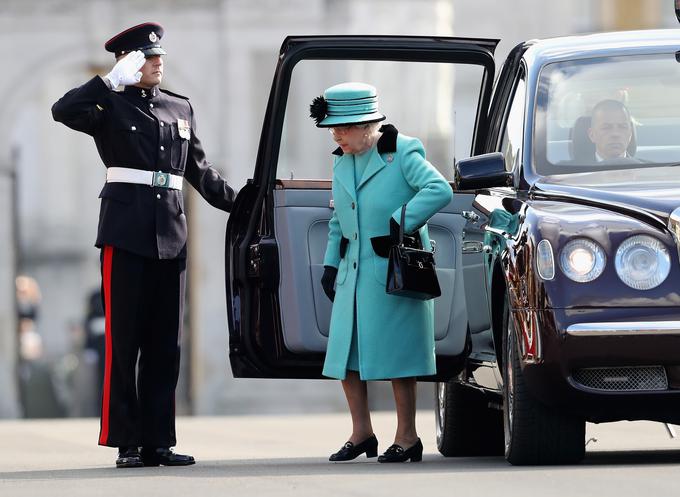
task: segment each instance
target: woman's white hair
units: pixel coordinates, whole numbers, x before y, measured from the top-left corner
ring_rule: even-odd
[[[364,129],[365,129],[371,133],[375,133],[381,126],[383,124],[379,121],[380,122],[374,122],[364,125]]]

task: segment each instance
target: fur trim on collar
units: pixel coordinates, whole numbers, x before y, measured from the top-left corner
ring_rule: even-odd
[[[382,134],[377,143],[377,149],[380,154],[396,152],[396,147],[398,131],[392,124],[384,124],[379,130]],[[344,154],[340,146],[331,153],[334,155],[341,156]]]

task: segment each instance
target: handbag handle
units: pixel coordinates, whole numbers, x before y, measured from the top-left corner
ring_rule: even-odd
[[[405,203],[402,207],[401,212],[399,230],[399,245],[402,246],[404,245],[403,236],[404,238],[404,226],[406,209],[406,205]]]

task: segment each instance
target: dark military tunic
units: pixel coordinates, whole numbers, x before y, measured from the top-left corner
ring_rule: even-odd
[[[106,347],[99,444],[117,447],[170,447],[176,444],[174,402],[174,395],[179,369],[185,281],[187,228],[183,197],[181,190],[138,184],[110,182],[101,191],[101,207],[96,245],[101,248],[102,286],[106,325]],[[104,165],[168,173],[184,177],[211,205],[229,212],[233,201],[233,191],[207,161],[201,144],[195,133],[195,118],[188,99],[158,88],[146,89],[130,86],[121,92],[112,91],[99,75],[80,87],[67,92],[52,108],[54,119],[93,137]]]
[[[182,176],[212,205],[229,212],[233,201],[233,191],[208,162],[200,142],[195,133],[195,120],[193,110],[187,98],[158,88],[144,89],[128,85],[123,92],[113,92],[100,77],[96,76],[80,87],[67,92],[52,108],[54,119],[74,129],[93,136],[100,156],[106,167],[121,167],[164,172]],[[106,183],[100,194],[102,199],[96,247],[111,245],[149,258],[168,259],[186,256],[187,229],[182,191],[129,183]]]

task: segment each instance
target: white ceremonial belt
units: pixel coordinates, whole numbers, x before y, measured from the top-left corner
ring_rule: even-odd
[[[181,190],[183,185],[183,177],[159,171],[158,172],[119,167],[109,167],[107,170],[107,175],[106,179],[107,183],[118,182],[140,184],[157,187]]]

